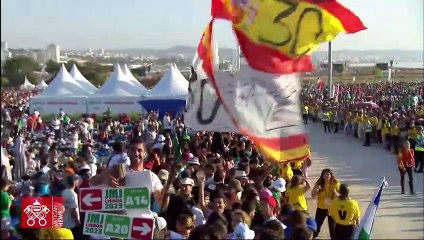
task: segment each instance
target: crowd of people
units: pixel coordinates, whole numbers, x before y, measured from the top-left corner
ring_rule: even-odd
[[[13,99],[2,105],[2,133],[1,212],[2,238],[35,239],[45,236],[66,239],[105,239],[105,236],[88,236],[83,234],[84,213],[80,213],[78,195],[80,189],[101,185],[116,187],[125,186],[125,173],[149,171],[152,184],[150,189],[152,196],[151,210],[155,216],[155,239],[319,239],[323,223],[326,218],[331,239],[350,239],[360,219],[360,210],[357,202],[350,197],[349,186],[337,180],[336,175],[331,169],[324,169],[316,182],[311,183],[307,172],[311,164],[311,156],[303,160],[277,164],[268,162],[248,137],[232,133],[206,132],[191,131],[184,123],[184,117],[152,112],[134,119],[123,113],[117,118],[109,111],[100,116],[84,115],[79,119],[73,119],[60,108],[52,122],[43,122],[39,111],[27,112],[27,98],[20,98],[20,93],[29,96],[27,92],[13,91],[3,95]],[[424,137],[420,118],[424,116],[424,110],[420,105],[423,95],[423,86],[416,84],[354,84],[340,86],[335,98],[329,98],[327,90],[314,85],[304,85],[302,92],[304,122],[323,121],[324,132],[337,133],[340,129],[350,136],[362,139],[365,146],[378,143],[399,155],[399,170],[403,180],[406,173],[410,179],[410,190],[413,194],[412,169],[422,172],[423,165]],[[27,196],[63,196],[65,209],[64,228],[46,229],[26,229],[20,227],[21,199]],[[317,209],[308,209],[309,193],[317,202]]]
[[[338,133],[340,129],[347,135],[361,140],[367,148],[372,144],[378,144],[382,147],[398,155],[398,165],[401,177],[402,194],[405,194],[404,175],[408,174],[409,179],[410,193],[414,195],[412,172],[423,173],[424,161],[424,106],[423,102],[424,94],[424,83],[409,83],[349,84],[336,86],[331,97],[327,90],[315,85],[305,85],[302,92],[304,124],[306,124],[309,116],[314,122],[318,119],[323,122],[324,133]]]

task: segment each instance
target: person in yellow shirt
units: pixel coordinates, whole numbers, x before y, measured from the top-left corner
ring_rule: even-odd
[[[74,237],[71,230],[70,229],[62,228],[41,228],[39,232],[39,239],[50,239],[54,240],[59,239],[67,240],[74,239]]]
[[[279,177],[284,179],[286,182],[290,182],[293,176],[293,172],[291,168],[290,164],[286,163],[282,164],[281,163]]]
[[[408,130],[408,140],[410,143],[411,149],[413,149],[414,151],[416,143],[416,139],[418,135],[418,130],[416,128],[414,123],[413,122],[410,126],[410,128]]]
[[[292,206],[294,210],[307,211],[307,204],[305,196],[305,194],[311,187],[310,183],[305,179],[295,175],[291,180],[286,192],[287,202]]]
[[[372,132],[371,136],[373,140],[374,139],[378,140],[377,135],[377,129],[379,121],[378,117],[376,115],[372,115],[374,116],[371,116],[369,120],[370,120],[372,127]]]
[[[357,201],[350,198],[349,195],[349,186],[346,184],[341,184],[339,190],[340,195],[333,200],[329,208],[329,215],[334,219],[335,223],[335,230],[334,234],[336,240],[347,239],[352,239],[354,232],[356,228],[359,224],[360,214],[360,209]]]
[[[391,144],[393,147],[395,155],[396,153],[397,155],[399,146],[401,131],[399,126],[397,122],[395,122],[392,127],[391,130],[391,136],[392,140]]]
[[[295,160],[297,161],[292,161],[291,164],[291,168],[293,172],[294,175],[303,176],[303,172],[302,172],[301,168],[303,164],[303,161],[301,160]]]
[[[303,109],[302,113],[303,111],[303,118],[304,124],[308,124],[308,123],[309,107],[306,105],[304,105]]]
[[[371,142],[372,132],[373,131],[372,128],[373,128],[372,125],[370,118],[364,118],[364,125],[365,137],[365,141],[364,146],[370,146]]]
[[[315,184],[312,190],[312,196],[313,198],[317,197],[317,208],[315,218],[317,225],[317,229],[314,233],[314,238],[318,237],[322,225],[326,217],[328,217],[328,223],[329,231],[331,239],[335,239],[335,223],[332,217],[328,215],[328,209],[333,199],[338,196],[338,193],[340,184],[336,179],[331,169],[324,169],[321,173],[320,177]]]
[[[386,119],[385,118],[384,123],[382,128],[382,132],[383,144],[388,151],[390,151],[391,137],[391,123]]]
[[[359,114],[360,113],[356,113],[356,116],[354,118],[354,137],[357,138],[359,137],[358,132],[359,124],[362,119]]]

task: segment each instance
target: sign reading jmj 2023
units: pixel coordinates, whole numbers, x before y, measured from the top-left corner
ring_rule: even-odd
[[[148,188],[142,187],[135,187],[133,188],[94,188],[80,189],[80,201],[81,211],[111,211],[129,209],[150,209],[150,193]]]
[[[117,238],[132,239],[152,239],[153,235],[154,225],[153,226],[154,221],[153,218],[147,218],[131,217],[124,215],[119,215],[106,213],[94,212],[87,212],[84,223],[84,234],[89,235],[99,235]]]

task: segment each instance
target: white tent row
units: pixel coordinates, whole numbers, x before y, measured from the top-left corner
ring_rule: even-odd
[[[48,86],[45,82],[44,80],[41,80],[36,86],[37,89],[44,89],[48,87]]]
[[[183,76],[178,68],[175,64],[171,64],[171,65],[167,72],[163,76],[159,82],[155,85],[153,89],[148,92],[143,98],[150,99],[186,99],[188,94],[188,89],[189,83],[185,77]]]
[[[135,79],[135,76],[133,81],[131,81],[129,76],[123,72],[120,66],[116,63],[114,71],[104,85],[94,94],[88,97],[87,110],[90,113],[102,113],[106,111],[110,108],[112,112],[118,113],[122,113],[141,112],[142,108],[138,101],[140,101],[140,97],[148,91]],[[125,64],[124,69],[125,67],[128,69]]]
[[[28,79],[26,75],[25,78],[25,79],[23,84],[21,86],[20,84],[20,89],[25,89],[29,90],[31,89],[35,89],[35,85],[31,84]]]
[[[45,90],[40,94],[30,99],[30,111],[34,111],[35,109],[43,114],[58,114],[61,107],[67,113],[73,114],[92,113],[103,113],[110,108],[113,113],[127,113],[140,112],[144,111],[140,103],[142,99],[162,100],[171,99],[186,100],[188,93],[188,82],[173,63],[170,68],[155,87],[151,91],[147,91],[132,75],[133,79],[129,76],[130,70],[124,65],[124,72],[117,63],[113,72],[105,84],[93,94],[89,89],[83,87],[81,82],[85,82],[82,75],[74,65],[73,70],[73,75],[81,81],[76,81],[68,72],[63,64],[58,73]]]

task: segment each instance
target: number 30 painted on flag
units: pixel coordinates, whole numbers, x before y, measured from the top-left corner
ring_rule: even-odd
[[[294,39],[293,38],[293,34],[290,30],[286,23],[281,21],[290,16],[297,10],[299,3],[297,2],[293,2],[289,0],[276,0],[286,4],[290,6],[289,8],[279,13],[274,19],[273,24],[279,24],[284,27],[287,33],[288,34],[286,38],[278,42],[273,41],[261,36],[258,37],[258,41],[263,43],[272,45],[276,47],[282,47],[288,44],[293,41],[290,51],[291,54],[296,55],[303,55],[309,52],[309,49],[301,53],[297,53],[296,50],[298,46],[300,30],[302,29],[302,25],[304,18],[307,14],[315,14],[318,19],[318,23],[319,31],[315,35],[315,41],[323,32],[323,28],[322,24],[323,20],[323,16],[321,11],[317,9],[313,8],[305,8],[302,12],[299,17],[295,28]]]

